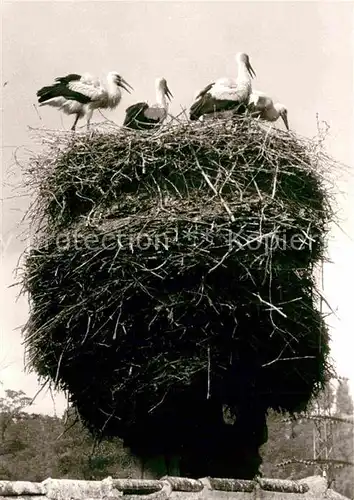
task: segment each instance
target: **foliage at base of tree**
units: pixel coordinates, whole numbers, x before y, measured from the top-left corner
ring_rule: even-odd
[[[48,477],[60,478],[94,479],[99,480],[111,475],[115,477],[129,477],[140,478],[141,470],[139,462],[125,449],[119,439],[106,440],[96,444],[90,434],[80,423],[75,421],[73,414],[69,412],[62,418],[53,417],[37,414],[30,414],[24,411],[29,406],[31,399],[26,397],[22,391],[6,391],[5,396],[0,399],[0,480],[17,480],[42,481]]]
[[[353,402],[350,394],[347,380],[340,379],[336,391],[330,383],[326,389],[307,412],[299,415],[295,418],[285,413],[281,415],[271,411],[268,416],[268,442],[262,447],[262,456],[263,460],[262,473],[267,477],[286,479],[299,479],[320,473],[325,469],[332,488],[348,498],[354,498],[354,419]]]

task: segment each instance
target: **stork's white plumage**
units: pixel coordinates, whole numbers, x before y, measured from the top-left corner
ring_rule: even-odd
[[[87,73],[83,75],[74,74],[70,74],[64,77],[56,77],[54,85],[43,87],[37,92],[38,100],[41,106],[47,105],[55,107],[69,115],[75,114],[76,116],[72,129],[74,131],[79,118],[86,116],[88,128],[94,110],[100,108],[108,108],[113,109],[118,105],[121,100],[122,95],[121,88],[129,92],[132,87],[116,72],[112,71],[107,74],[106,81],[106,86],[103,86],[99,79]]]
[[[140,102],[130,106],[126,110],[126,116],[123,125],[129,128],[140,130],[152,129],[158,127],[163,123],[167,116],[169,103],[168,103],[167,99],[171,100],[173,96],[169,89],[165,78],[158,78],[155,80],[156,98],[156,103],[151,106],[146,102]]]
[[[236,79],[226,78],[221,78],[205,87],[197,96],[195,101],[190,109],[190,120],[197,120],[202,116],[208,114],[230,110],[241,112],[245,110],[250,95],[252,91],[251,79],[256,75],[250,63],[249,56],[244,53],[239,53],[235,56],[238,67],[238,75]]]
[[[287,115],[287,108],[283,105],[279,103],[274,104],[272,98],[267,95],[261,91],[253,90],[250,96],[248,106],[248,110],[252,116],[258,117],[266,121],[273,122],[277,120],[280,116],[282,118],[284,123],[287,130],[289,130],[289,127]]]

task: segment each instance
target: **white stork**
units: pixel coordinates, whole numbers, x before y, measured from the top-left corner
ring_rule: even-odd
[[[167,116],[169,103],[168,104],[167,97],[169,101],[173,96],[169,89],[165,78],[157,78],[155,82],[156,96],[156,104],[151,106],[146,102],[140,102],[130,106],[126,110],[126,116],[123,125],[129,128],[139,130],[143,130],[155,128],[161,125]]]
[[[264,93],[256,90],[253,90],[251,94],[249,99],[248,110],[252,116],[257,117],[263,120],[271,122],[275,121],[280,117],[282,118],[284,123],[287,130],[289,130],[289,127],[287,113],[287,108],[283,104],[277,103],[274,104],[272,99]]]
[[[249,56],[244,53],[239,53],[235,56],[238,67],[238,75],[236,79],[224,78],[218,80],[208,85],[197,95],[196,100],[190,108],[190,120],[197,120],[203,115],[231,110],[235,111],[239,108],[239,112],[246,109],[249,97],[252,91],[251,79],[256,75],[250,63]]]
[[[87,73],[83,75],[74,74],[70,74],[64,77],[57,77],[54,84],[49,86],[44,87],[37,91],[37,95],[40,106],[48,105],[55,107],[69,115],[75,114],[76,116],[74,123],[71,130],[75,130],[78,120],[86,115],[87,123],[87,128],[89,128],[90,120],[95,109],[102,108],[107,108],[114,109],[120,102],[122,96],[121,87],[129,92],[132,87],[116,72],[112,71],[107,74],[106,80],[107,80],[105,88],[98,79]]]

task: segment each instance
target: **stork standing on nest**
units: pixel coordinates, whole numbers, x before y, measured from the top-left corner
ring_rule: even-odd
[[[129,92],[132,87],[116,72],[112,71],[107,74],[105,88],[98,79],[87,73],[83,75],[72,74],[62,77],[56,77],[54,85],[46,86],[37,91],[37,95],[40,106],[48,105],[55,107],[69,115],[77,115],[71,130],[75,130],[78,120],[86,115],[87,122],[87,128],[89,128],[90,120],[95,109],[113,109],[117,107],[121,100],[122,96],[121,87]]]
[[[140,102],[130,106],[126,110],[126,116],[123,125],[129,128],[139,130],[146,130],[158,127],[163,123],[167,116],[169,103],[166,99],[170,100],[173,96],[169,89],[165,78],[157,78],[155,82],[156,94],[156,104],[151,106],[146,102]]]
[[[249,101],[247,108],[251,116],[258,117],[263,120],[267,121],[272,122],[276,121],[279,117],[281,117],[287,130],[289,130],[288,118],[287,109],[283,104],[277,103],[274,104],[272,99],[264,93],[256,90],[253,90],[250,96]]]
[[[198,120],[201,116],[214,113],[232,110],[236,113],[239,108],[239,112],[244,111],[250,95],[252,91],[251,79],[256,75],[251,65],[248,54],[243,53],[239,53],[235,56],[238,67],[238,75],[236,79],[225,78],[219,79],[205,87],[197,96],[195,101],[190,109],[190,120]]]

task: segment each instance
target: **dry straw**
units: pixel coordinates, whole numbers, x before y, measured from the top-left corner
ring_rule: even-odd
[[[233,121],[218,120],[201,123],[173,123],[156,133],[137,132],[107,125],[88,133],[40,131],[39,136],[46,149],[32,159],[27,172],[28,186],[38,194],[29,215],[38,235],[26,259],[24,285],[31,298],[31,315],[24,334],[30,364],[41,375],[69,392],[71,401],[91,430],[97,434],[126,436],[132,426],[150,415],[161,415],[183,403],[183,395],[188,393],[189,411],[194,411],[192,402],[215,396],[233,412],[254,397],[262,407],[299,412],[327,379],[328,334],[316,304],[313,269],[324,256],[326,235],[333,216],[324,175],[334,162],[322,153],[316,142],[261,125],[258,121],[243,116]]]

